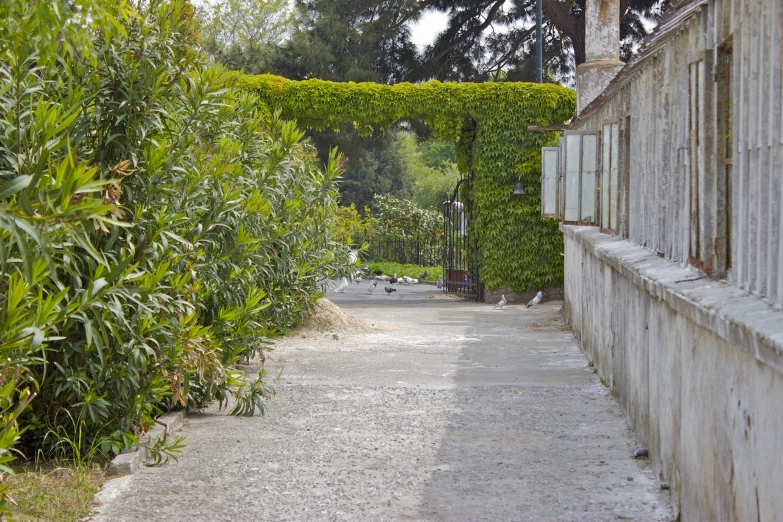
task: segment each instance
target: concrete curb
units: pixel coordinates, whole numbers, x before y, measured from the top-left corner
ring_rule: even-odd
[[[180,411],[168,413],[161,416],[156,419],[156,425],[149,430],[146,434],[139,438],[139,442],[145,446],[153,446],[156,442],[164,437],[172,436],[174,432],[182,426],[187,416],[187,410],[180,410]],[[145,447],[141,446],[137,446],[135,450],[122,453],[116,456],[112,461],[106,471],[106,475],[110,477],[115,477],[123,475],[129,475],[135,473],[144,462],[151,456],[149,450]]]

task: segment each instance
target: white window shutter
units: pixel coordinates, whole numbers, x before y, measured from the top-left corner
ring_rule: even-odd
[[[596,187],[598,143],[598,139],[596,135],[588,134],[582,135],[582,154],[580,198],[581,196],[579,221],[585,224],[597,224],[596,213]]]
[[[614,122],[611,126],[611,156],[610,177],[608,190],[610,198],[610,220],[608,225],[603,225],[617,232],[618,228],[618,220],[617,218],[619,210],[618,191],[618,175],[619,153],[619,124]]]
[[[558,166],[560,151],[558,147],[546,147],[542,149],[542,171],[541,180],[542,184],[541,201],[541,215],[547,217],[558,217],[557,209],[558,185],[559,170]]]
[[[564,131],[565,150],[564,169],[564,202],[563,221],[567,223],[591,225],[598,225],[598,214],[600,202],[597,198],[597,181],[599,162],[599,149],[600,139],[597,133],[585,131]]]
[[[579,209],[580,203],[580,180],[582,135],[577,133],[570,133],[566,130],[565,139],[566,146],[565,159],[565,174],[564,185],[565,183],[564,218],[564,222],[578,222],[580,215]]]
[[[600,227],[606,231],[617,231],[618,216],[618,172],[619,150],[619,123],[605,123],[603,127],[601,146],[602,153],[601,172],[601,180],[599,186],[601,208]]]
[[[566,150],[565,139],[562,135],[559,139],[558,176],[557,181],[557,214],[561,220],[564,220],[565,198],[565,152]]]

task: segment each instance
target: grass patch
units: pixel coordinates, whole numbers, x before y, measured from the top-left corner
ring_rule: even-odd
[[[7,476],[3,479],[9,489],[8,493],[15,503],[9,502],[11,520],[24,521],[53,521],[76,522],[90,515],[92,511],[94,496],[107,479],[103,470],[97,466],[90,469],[76,469],[69,467],[59,467],[52,465],[41,465],[38,470],[19,470],[16,475]]]
[[[412,278],[416,278],[425,271],[427,271],[427,277],[423,280],[435,281],[443,274],[443,270],[441,266],[429,267],[421,266],[413,264],[404,264],[382,261],[366,261],[362,267],[366,266],[371,270],[382,270],[384,274],[390,276],[396,273],[400,276],[405,275]]]

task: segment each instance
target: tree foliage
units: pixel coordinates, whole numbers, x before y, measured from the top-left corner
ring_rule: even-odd
[[[478,238],[482,282],[490,289],[508,285],[517,291],[558,285],[563,278],[562,241],[556,221],[540,217],[540,148],[553,142],[554,134],[528,132],[528,126],[560,124],[574,116],[575,98],[573,91],[551,84],[510,83],[456,84],[435,81],[417,85],[404,83],[391,86],[371,83],[338,83],[319,80],[293,81],[270,75],[240,77],[238,88],[257,94],[266,107],[280,107],[284,116],[294,118],[304,127],[337,130],[342,122],[352,122],[358,132],[369,134],[375,130],[373,126],[390,127],[400,120],[423,120],[432,130],[435,137],[455,141],[459,170],[473,175],[472,190],[461,197],[472,199],[478,218],[467,223]],[[511,192],[516,181],[521,181],[528,195],[520,200],[511,200]]]
[[[336,81],[379,81],[392,83],[409,80],[414,77],[419,66],[417,50],[411,40],[410,29],[407,22],[418,15],[417,2],[389,0],[296,0],[296,28],[288,42],[283,45],[275,63],[274,73],[290,78],[298,79],[317,78]]]
[[[433,79],[459,81],[483,81],[498,77],[502,71],[519,70],[518,76],[531,69],[535,48],[535,0],[412,0],[408,1],[376,0],[298,0],[296,6],[297,26],[290,39],[281,46],[270,72],[294,79],[317,78],[336,81],[373,81],[387,83]],[[573,75],[574,66],[585,61],[584,0],[543,0],[543,54],[545,68],[560,77]],[[648,32],[644,21],[656,22],[670,0],[621,0],[621,57],[626,60]],[[435,10],[448,15],[448,25],[422,53],[411,41],[410,26],[426,12]]]
[[[363,214],[359,212],[354,204],[347,206],[341,206],[336,209],[335,214],[336,218],[335,227],[335,234],[337,238],[341,243],[361,247],[360,243],[363,238],[373,234],[376,221],[369,207],[364,207]]]
[[[310,130],[308,136],[319,151],[319,156],[323,161],[327,160],[330,151],[334,146],[343,154],[344,162],[343,167],[344,171],[339,182],[340,190],[340,203],[344,206],[355,205],[359,208],[373,205],[373,194],[378,193],[389,194],[399,198],[409,198],[413,196],[412,172],[415,167],[414,158],[410,152],[408,133],[396,128],[391,128],[385,131],[373,132],[373,136],[363,136],[350,124],[344,124],[340,126],[341,132]]]
[[[376,194],[374,198],[374,222],[373,233],[403,239],[441,235],[442,231],[442,217],[440,213],[429,209],[423,209],[410,200],[399,199],[383,194]]]
[[[199,29],[201,37],[201,47],[212,60],[231,69],[257,74],[272,71],[279,48],[291,37],[294,29],[294,15],[288,0],[222,0],[201,6],[196,10],[201,23]]]
[[[431,138],[418,142],[416,134],[412,132],[406,132],[399,153],[408,159],[408,173],[407,177],[413,193],[411,200],[424,209],[433,210],[440,214],[442,210],[442,204],[444,200],[449,199],[460,177],[456,162],[454,143],[449,141],[443,141]]]
[[[525,67],[524,63],[531,63],[535,50],[535,0],[432,0],[418,3],[421,9],[435,9],[449,14],[448,26],[425,51],[422,61],[428,71],[435,71],[434,77],[443,80],[473,80],[490,78],[503,70]],[[584,18],[585,0],[542,0],[543,12],[543,55],[545,68],[562,76],[573,75],[573,67],[585,62],[585,22]],[[642,19],[657,21],[669,0],[620,0],[622,53],[621,58],[628,60],[633,49],[648,33]]]
[[[315,152],[294,124],[258,110],[261,99],[231,87],[235,76],[205,67],[194,47],[196,40],[192,6],[180,0],[150,0],[137,11],[111,0],[33,2],[8,0],[0,4],[0,140],[0,349],[10,362],[0,374],[0,466],[8,460],[8,448],[22,438],[22,450],[56,451],[63,421],[68,417],[83,443],[113,454],[131,445],[161,411],[176,407],[201,407],[216,398],[223,403],[233,394],[237,415],[263,411],[263,399],[269,392],[262,375],[244,377],[234,364],[265,348],[266,341],[294,325],[319,294],[319,282],[330,272],[341,274],[347,251],[332,240],[340,158],[332,154],[325,170],[319,169]]]

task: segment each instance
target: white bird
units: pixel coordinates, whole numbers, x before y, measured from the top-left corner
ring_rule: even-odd
[[[372,284],[372,285],[374,288],[377,287],[377,282],[378,278],[377,276],[373,279]]]
[[[502,309],[505,304],[507,303],[506,299],[504,295],[501,295],[501,300],[492,308],[495,309]]]
[[[363,279],[361,275],[359,275],[355,280],[354,278],[354,283],[358,285],[359,283],[360,285]]]
[[[368,286],[368,289],[369,293],[373,294],[376,286],[375,281]]]
[[[403,275],[402,278],[404,284],[409,285],[413,282],[413,279],[407,276]]]
[[[531,301],[527,303],[526,308],[529,308],[534,306],[541,302],[543,295],[542,291],[539,291],[536,295]]]
[[[346,290],[349,285],[346,277],[341,278],[341,283],[335,290],[336,293],[347,293],[347,290]]]
[[[436,285],[437,289],[441,289],[443,286],[443,278],[441,274],[438,279]]]

